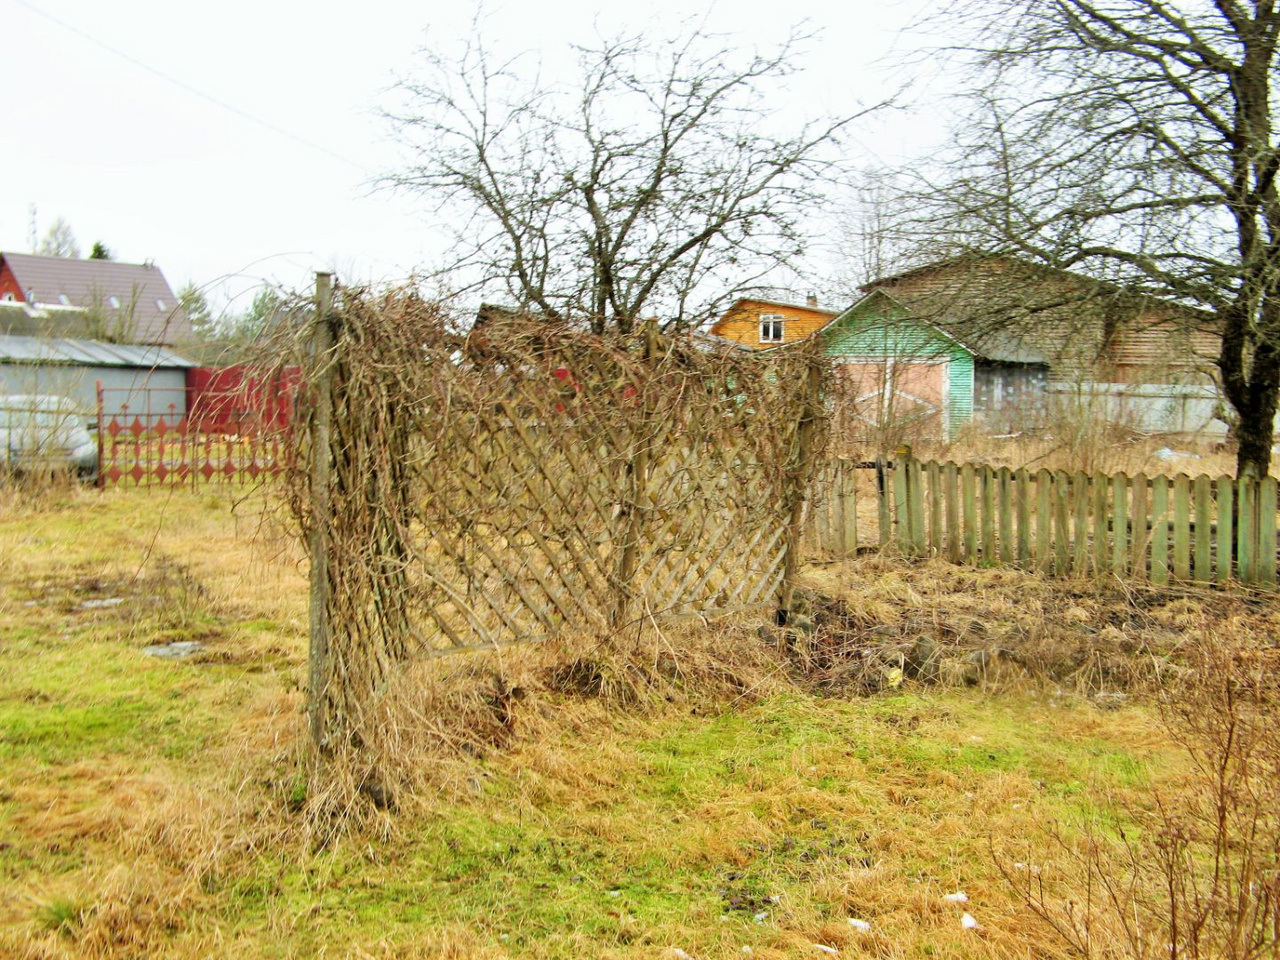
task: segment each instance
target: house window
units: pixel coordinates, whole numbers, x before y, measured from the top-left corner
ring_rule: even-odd
[[[784,317],[780,315],[760,315],[760,343],[782,343],[784,338]]]

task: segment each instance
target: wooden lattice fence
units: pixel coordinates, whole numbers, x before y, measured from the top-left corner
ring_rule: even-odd
[[[439,308],[407,295],[372,299],[348,296],[324,320],[302,404],[312,427],[312,469],[294,476],[295,507],[309,535],[313,559],[313,639],[324,661],[311,681],[327,692],[312,732],[324,742],[326,725],[349,726],[398,661],[552,637],[565,630],[615,631],[649,618],[789,605],[812,466],[821,438],[824,365],[814,352],[777,351],[767,357],[707,352],[690,337],[660,335],[653,325],[631,338],[601,337],[542,322],[497,315],[465,332],[452,326]]]

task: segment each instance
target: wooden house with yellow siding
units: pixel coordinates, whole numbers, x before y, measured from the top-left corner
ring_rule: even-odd
[[[802,305],[763,299],[747,298],[738,299],[709,330],[709,334],[750,349],[766,349],[805,339],[830,323],[840,312],[819,307],[816,296],[810,296],[806,304]]]

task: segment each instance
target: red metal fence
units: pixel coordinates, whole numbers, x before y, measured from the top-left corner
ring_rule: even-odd
[[[279,474],[284,466],[284,429],[259,417],[240,416],[237,420],[225,414],[235,406],[229,401],[221,408],[222,416],[189,417],[175,399],[173,390],[112,388],[98,384],[98,406],[99,486],[116,485],[143,486],[219,483],[251,484]]]

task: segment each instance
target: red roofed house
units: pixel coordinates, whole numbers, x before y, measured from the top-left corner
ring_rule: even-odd
[[[108,260],[78,259],[0,252],[0,302],[27,304],[26,314],[36,326],[7,331],[16,334],[38,334],[67,337],[86,336],[95,339],[127,343],[171,346],[191,339],[190,320],[160,270],[153,264],[132,264]]]

